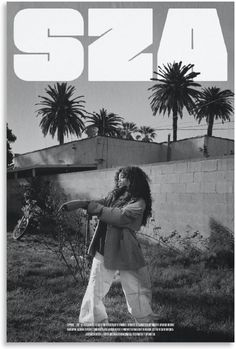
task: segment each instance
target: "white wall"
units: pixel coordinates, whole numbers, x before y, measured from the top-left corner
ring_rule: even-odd
[[[124,166],[142,164],[166,161],[167,153],[167,149],[166,145],[154,143],[148,143],[137,141],[117,140],[113,138],[107,138],[107,143],[104,147],[105,149],[107,145],[107,156],[105,156],[107,162],[105,168],[116,167],[120,165]]]
[[[234,142],[233,140],[216,137],[201,136],[199,137],[192,138],[176,141],[178,142],[171,142],[171,161],[178,160],[189,159],[210,157],[217,157],[230,155],[234,154]],[[207,153],[204,154],[204,145]]]
[[[225,156],[234,154],[234,141],[232,140],[221,138],[222,139],[215,137],[209,137],[205,136],[205,145],[207,148],[207,149],[209,156],[215,156],[215,157],[220,155]]]
[[[233,192],[234,160],[232,156],[220,159],[183,161],[155,164],[144,165],[140,166],[150,176],[153,201],[153,215],[163,235],[177,229],[180,233],[199,230],[205,236],[210,234],[209,225],[211,217],[233,231],[233,219],[234,215],[233,202]],[[92,172],[82,173],[61,174],[57,176],[57,181],[71,199],[76,198],[98,198],[104,196],[113,186],[113,180],[115,169],[109,169]],[[151,222],[149,227],[149,231],[153,228]]]
[[[150,176],[153,201],[153,217],[157,223],[150,222],[146,229],[146,233],[152,234],[154,225],[157,225],[162,234],[168,234],[175,230],[182,234],[198,231],[205,236],[210,235],[210,220],[214,219],[221,224],[232,230],[234,229],[234,192],[233,188],[234,184],[234,160],[233,156],[223,158],[182,161],[150,164],[139,166]],[[58,183],[69,199],[99,198],[105,196],[113,187],[113,180],[116,168],[91,171],[62,174],[47,177]],[[16,191],[15,180],[9,180],[8,201],[8,209],[9,211],[16,206],[16,201],[14,192]]]
[[[42,165],[51,164],[97,164],[98,168],[103,168],[114,167],[122,165],[157,162],[160,161],[166,161],[166,146],[155,143],[149,143],[134,141],[123,140],[109,137],[99,137],[89,138],[83,140],[67,143],[60,146],[56,146],[20,155],[14,158],[15,167],[23,167],[44,164]]]
[[[96,164],[99,169],[135,164],[144,164],[158,162],[167,162],[167,143],[149,143],[134,141],[123,140],[110,137],[102,137],[98,136],[64,144],[60,146],[56,146],[24,154],[16,157],[14,161],[16,167],[24,167],[36,165],[57,164]],[[175,142],[171,142],[170,147],[171,147],[170,158],[173,161],[178,160],[200,158],[206,158],[203,150],[205,145],[207,149],[207,153],[211,157],[230,155],[234,149],[234,141],[221,138],[204,136],[182,140]]]
[[[195,137],[197,138],[192,138],[188,139],[180,140],[176,142],[171,142],[171,159],[172,161],[177,160],[189,159],[198,158],[203,158],[203,152],[200,150],[203,149],[204,143],[204,137]]]
[[[92,164],[95,162],[96,154],[96,138],[91,138],[89,139],[67,143],[63,145],[59,146],[55,146],[23,154],[15,157],[14,161],[15,167],[22,167],[45,164],[62,164]]]

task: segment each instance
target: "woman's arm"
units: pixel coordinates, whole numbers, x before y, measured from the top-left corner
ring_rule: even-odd
[[[91,202],[88,200],[71,200],[73,201],[69,201],[62,204],[58,212],[61,211],[67,211],[67,212],[75,210],[80,208],[85,209],[87,209],[88,205]],[[107,200],[103,198],[95,201],[100,204],[105,205],[106,201]]]
[[[100,220],[112,225],[120,227],[124,227],[135,221],[136,219],[141,218],[145,209],[145,203],[143,199],[141,199],[127,205],[123,208],[110,207],[106,207],[97,202],[93,201],[90,202],[87,209],[89,214],[98,216]]]
[[[90,201],[86,200],[74,200],[70,201],[63,203],[59,209],[59,211],[72,211],[80,208],[85,209],[87,209],[88,205]]]

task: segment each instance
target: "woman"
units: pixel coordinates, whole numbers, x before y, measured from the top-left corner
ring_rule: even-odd
[[[88,214],[98,216],[99,222],[89,247],[88,253],[94,257],[87,289],[82,302],[79,319],[80,323],[91,323],[108,322],[108,317],[103,303],[103,299],[108,292],[112,283],[115,272],[119,270],[121,283],[126,299],[128,310],[138,323],[152,322],[155,316],[151,308],[151,287],[149,275],[143,255],[139,244],[136,238],[136,233],[142,225],[146,225],[148,217],[151,217],[151,209],[152,203],[148,177],[139,167],[125,167],[118,170],[115,176],[115,188],[105,199],[97,201],[71,201],[62,205],[61,209],[69,211],[79,208],[87,209]]]

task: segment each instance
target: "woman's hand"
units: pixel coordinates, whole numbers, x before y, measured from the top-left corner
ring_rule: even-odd
[[[101,213],[104,206],[99,203],[95,201],[90,201],[88,207],[88,213],[91,215],[95,215],[99,217]]]

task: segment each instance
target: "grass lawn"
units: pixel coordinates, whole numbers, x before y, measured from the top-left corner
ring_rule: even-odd
[[[82,283],[76,283],[65,267],[58,259],[56,255],[41,244],[37,242],[33,236],[26,235],[21,241],[14,241],[8,232],[7,287],[7,342],[52,342],[111,341],[147,341],[146,337],[134,337],[125,339],[121,337],[87,337],[78,332],[67,332],[66,327],[67,323],[77,323],[80,306],[85,289]],[[175,331],[171,333],[164,333],[158,332],[147,340],[152,341],[233,341],[233,270],[225,267],[217,268],[208,268],[200,264],[194,264],[187,267],[178,263],[167,263],[160,260],[151,270],[153,289],[153,310],[161,316],[159,322],[175,323]],[[131,318],[128,313],[120,284],[114,283],[107,296],[105,302],[110,321],[115,323],[126,322],[131,322]]]

